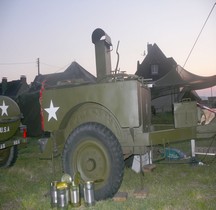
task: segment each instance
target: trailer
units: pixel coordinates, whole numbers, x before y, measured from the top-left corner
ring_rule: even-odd
[[[46,86],[46,84],[42,87],[40,100],[41,106],[41,113],[43,129],[47,135],[39,140],[41,151],[41,158],[46,159],[50,159],[54,156],[61,155],[63,168],[64,172],[73,176],[79,172],[84,181],[102,180],[95,184],[95,200],[101,200],[113,197],[121,185],[124,172],[124,160],[132,155],[143,155],[153,147],[159,145],[165,146],[169,143],[194,139],[201,137],[211,138],[215,134],[216,128],[216,124],[206,125],[199,124],[199,108],[195,102],[189,101],[174,103],[174,123],[171,125],[155,125],[151,123],[151,92],[145,80],[135,75],[129,75],[124,72],[120,72],[117,67],[113,72],[111,69],[111,63],[110,54],[112,46],[111,38],[102,29],[98,28],[92,34],[92,41],[95,46],[95,50],[97,77],[97,82],[94,84],[81,83],[83,84],[72,83],[50,87]]]

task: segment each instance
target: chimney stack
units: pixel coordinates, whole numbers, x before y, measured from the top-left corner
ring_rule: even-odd
[[[148,53],[150,53],[152,49],[153,45],[148,43],[147,44],[147,49]]]
[[[21,75],[20,78],[21,83],[23,84],[27,83],[27,80],[25,75]]]
[[[2,77],[2,83],[7,83],[7,77]]]
[[[0,94],[5,95],[7,88],[7,77],[3,77],[2,80],[2,93]]]
[[[110,47],[112,46],[111,39],[102,29],[98,28],[94,30],[92,34],[92,41],[95,45],[95,53],[96,61],[97,79],[99,81],[107,76],[105,75],[110,75],[111,73],[111,68]]]

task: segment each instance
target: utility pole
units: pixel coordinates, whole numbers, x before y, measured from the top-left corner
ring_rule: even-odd
[[[38,71],[38,75],[40,75],[40,60],[41,59],[37,58],[37,63]]]

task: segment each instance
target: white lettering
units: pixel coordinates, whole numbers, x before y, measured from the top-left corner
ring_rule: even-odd
[[[0,127],[0,133],[5,133],[10,132],[10,127],[8,126],[4,127]]]
[[[0,144],[0,149],[5,149],[6,148],[5,144]]]
[[[13,144],[16,145],[20,144],[20,140],[18,139],[19,140],[14,140]]]

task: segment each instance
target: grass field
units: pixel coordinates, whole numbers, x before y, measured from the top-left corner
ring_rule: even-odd
[[[128,193],[128,199],[123,202],[116,202],[111,199],[97,202],[95,206],[86,208],[83,205],[76,209],[114,210],[132,210],[155,209],[170,210],[177,209],[181,210],[186,209],[216,209],[216,157],[197,157],[207,164],[201,165],[195,165],[188,164],[188,160],[180,161],[164,161],[157,163],[154,171],[146,173],[142,176],[136,173],[129,168],[125,168],[125,175],[121,187],[119,191]],[[51,209],[49,191],[50,182],[56,180],[60,180],[62,174],[60,157],[55,160],[55,174],[53,174],[53,165],[51,161],[39,160],[38,155],[39,151],[36,139],[31,139],[27,147],[20,150],[19,157],[16,163],[13,167],[6,169],[0,169],[0,209],[5,210],[15,210],[19,209],[34,210],[44,210]],[[141,182],[149,193],[145,199],[135,198],[133,192],[137,189],[141,189]],[[189,143],[177,145],[188,152],[189,152]]]

